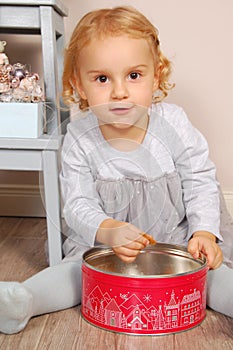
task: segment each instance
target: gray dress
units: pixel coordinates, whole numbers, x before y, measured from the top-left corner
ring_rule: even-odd
[[[182,109],[172,104],[161,103],[151,106],[148,129],[142,144],[132,151],[122,152],[112,147],[103,137],[99,128],[97,118],[91,112],[84,118],[78,119],[70,123],[63,145],[62,158],[61,184],[64,201],[64,217],[69,228],[66,233],[68,237],[64,244],[65,260],[80,260],[84,251],[95,245],[95,236],[100,223],[107,218],[111,218],[132,223],[143,231],[148,232],[159,242],[163,242],[186,245],[194,232],[200,230],[204,230],[214,233],[224,252],[225,263],[232,267],[233,256],[232,242],[232,223],[224,205],[221,205],[215,167],[208,157],[208,146],[203,136],[193,127]],[[222,208],[221,230],[220,227],[220,204]]]

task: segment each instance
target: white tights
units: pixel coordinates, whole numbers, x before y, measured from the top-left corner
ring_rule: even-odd
[[[224,264],[222,264],[221,267],[215,270],[209,270],[207,277],[207,305],[214,310],[233,318],[233,269],[228,267]]]
[[[47,268],[38,273],[22,283],[14,282],[0,282],[0,332],[11,334],[19,332],[24,328],[31,317],[73,307],[81,302],[81,275],[80,264],[73,262],[65,262],[59,265]]]
[[[10,334],[19,332],[24,328],[31,317],[72,307],[81,302],[81,272],[80,263],[68,261],[53,267],[49,267],[30,278],[23,283],[13,282],[0,282],[0,332]],[[233,317],[233,270],[225,265],[222,265],[219,269],[208,272],[208,280],[207,303],[211,308],[228,316]]]

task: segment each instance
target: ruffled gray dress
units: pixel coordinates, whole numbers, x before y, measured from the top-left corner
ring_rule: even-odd
[[[148,129],[142,144],[132,151],[122,152],[112,147],[103,137],[99,128],[97,118],[91,112],[84,118],[78,119],[69,124],[62,151],[62,160],[61,185],[64,202],[64,217],[69,228],[66,233],[68,237],[64,244],[65,261],[70,260],[81,261],[83,252],[96,244],[95,239],[96,232],[101,222],[108,218],[129,222],[150,234],[159,242],[187,245],[188,241],[194,232],[200,230],[205,230],[215,234],[224,252],[225,262],[229,267],[233,267],[233,229],[232,222],[221,196],[216,178],[216,172],[214,164],[209,160],[208,147],[205,139],[191,124],[183,110],[175,105],[161,103],[153,106],[150,112]],[[221,224],[219,211],[221,205]]]

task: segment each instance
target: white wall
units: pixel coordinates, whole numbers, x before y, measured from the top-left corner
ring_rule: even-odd
[[[143,0],[124,0],[87,0],[83,1],[71,0],[64,0],[65,5],[69,8],[69,17],[65,19],[66,37],[67,42],[78,20],[87,12],[96,8],[117,6],[122,4],[131,5],[143,12],[154,24],[159,29],[161,44],[164,52],[173,62],[173,70],[172,81],[176,83],[176,87],[170,94],[166,101],[181,105],[186,111],[193,124],[205,135],[210,147],[210,155],[217,167],[218,178],[226,195],[232,204],[233,192],[233,100],[232,96],[233,68],[233,47],[232,43],[233,23],[232,19],[233,7],[233,0]],[[37,174],[6,174],[0,173],[0,193],[2,183],[6,189],[7,184],[25,183],[36,184],[38,180]],[[32,62],[39,71],[41,58],[38,52],[38,42],[28,48],[28,62]],[[13,52],[14,56],[24,57],[25,51],[24,44],[11,37],[18,49],[14,51],[8,42],[7,53]],[[0,40],[5,40],[1,35]],[[35,56],[40,58],[34,60]]]

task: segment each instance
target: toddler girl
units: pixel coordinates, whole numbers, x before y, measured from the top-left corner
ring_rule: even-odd
[[[208,306],[233,318],[233,258],[231,222],[223,202],[215,177],[215,167],[208,157],[208,146],[202,135],[192,126],[183,110],[178,106],[161,102],[172,86],[168,81],[172,65],[161,51],[157,31],[143,15],[130,7],[119,7],[112,9],[97,10],[85,15],[75,29],[65,56],[63,80],[63,96],[67,103],[78,103],[81,110],[89,112],[82,118],[77,119],[69,124],[62,151],[62,161],[61,184],[64,201],[64,217],[69,227],[68,236],[64,244],[64,259],[60,265],[49,267],[22,283],[0,282],[0,332],[15,333],[23,329],[32,316],[68,308],[79,304],[81,300],[81,266],[83,253],[95,245],[103,244],[112,247],[117,256],[126,263],[134,261],[139,251],[150,243],[143,233],[149,234],[159,242],[186,245],[190,253],[196,258],[202,253],[206,255],[209,266],[207,300]],[[223,212],[220,217],[220,204]]]

